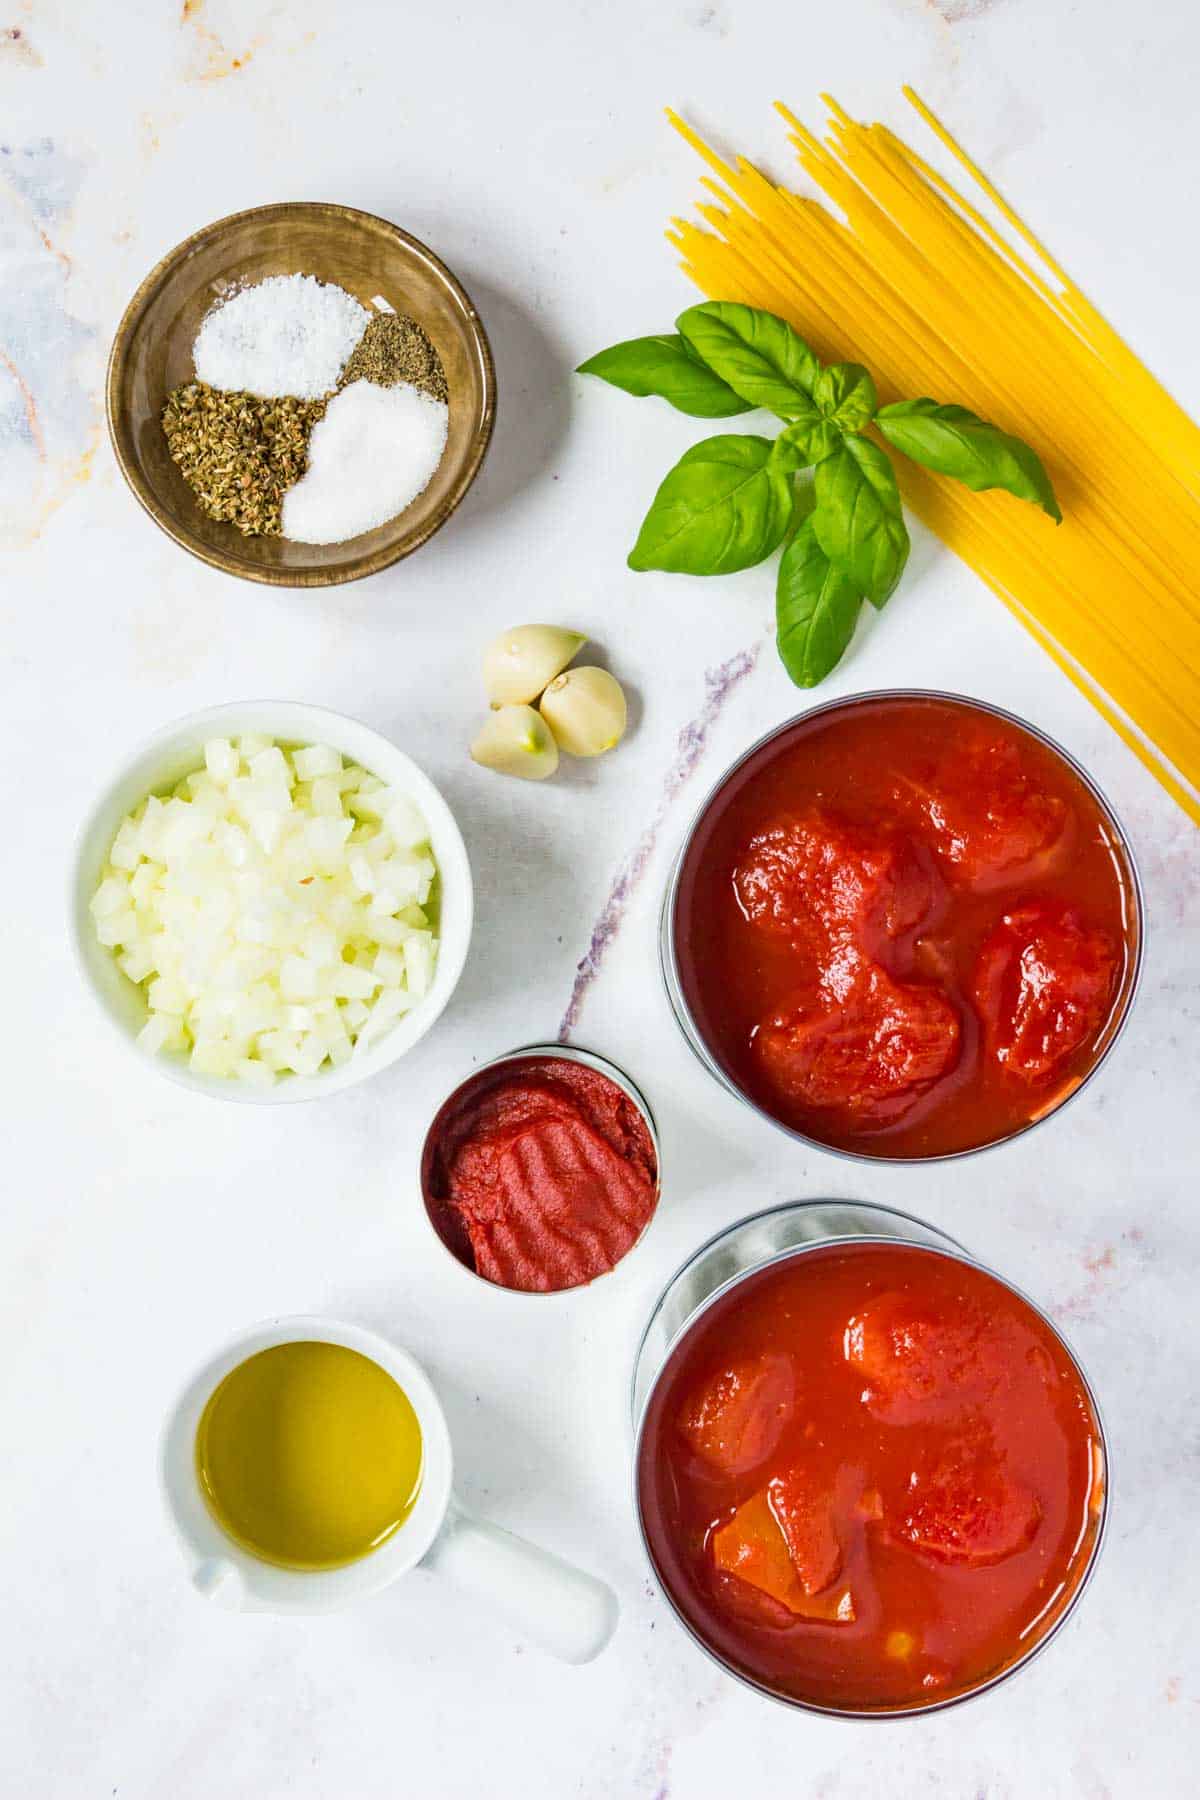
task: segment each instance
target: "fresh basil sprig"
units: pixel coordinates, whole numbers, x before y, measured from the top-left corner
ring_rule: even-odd
[[[825,554],[876,607],[882,607],[896,587],[909,553],[909,536],[904,523],[900,495],[893,468],[885,452],[865,437],[847,434],[835,450],[815,466],[816,511],[813,515],[815,534]]]
[[[840,445],[841,439],[839,428],[833,421],[822,416],[813,402],[807,412],[797,416],[776,438],[773,453],[777,461],[785,464],[794,472],[810,467],[820,462]]]
[[[881,406],[870,371],[855,362],[824,365],[786,320],[739,303],[713,302],[691,307],[678,318],[676,333],[630,340],[592,357],[579,368],[639,397],[657,395],[691,416],[722,418],[763,407],[785,422],[776,437],[732,433],[707,439],[687,451],[661,484],[628,559],[630,567],[704,575],[723,574],[754,566],[786,541],[777,582],[777,638],[780,657],[796,685],[815,686],[837,665],[851,640],[863,598],[881,608],[902,576],[910,548],[895,472],[885,449],[864,434],[871,424],[887,443],[927,468],[959,480],[975,492],[996,487],[1039,507],[1057,522],[1062,518],[1050,479],[1033,448],[963,408],[923,398]],[[815,508],[798,523],[795,475],[812,467]]]
[[[798,528],[779,563],[776,600],[777,647],[781,659],[794,684],[803,687],[816,686],[840,660],[850,642],[861,607],[861,594],[853,580],[829,560],[819,545],[811,516]]]
[[[663,481],[628,560],[630,568],[713,575],[733,572],[758,564],[780,544],[791,521],[795,503],[791,473],[772,459],[773,440],[748,433],[710,437],[688,450]]]
[[[627,340],[597,354],[579,366],[578,372],[595,375],[637,397],[656,395],[665,398],[678,410],[692,416],[711,418],[729,417],[752,410],[752,403],[742,398],[692,351],[681,334],[673,333]]]
[[[810,348],[784,320],[741,304],[717,302],[696,305],[679,316],[676,328],[697,355],[747,401],[789,420],[808,407],[822,367]]]
[[[813,399],[822,415],[847,433],[861,432],[877,413],[878,398],[874,382],[868,370],[860,364],[842,363],[827,366],[819,375],[813,389]]]
[[[1052,486],[1039,457],[1025,442],[984,421],[965,408],[922,398],[886,406],[876,414],[876,426],[889,443],[922,465],[957,479],[973,491],[1000,488],[1038,506],[1057,522],[1063,518]]]

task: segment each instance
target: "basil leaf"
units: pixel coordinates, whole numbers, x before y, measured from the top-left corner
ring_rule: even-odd
[[[621,342],[602,351],[578,366],[577,373],[594,375],[637,397],[660,396],[683,413],[696,417],[715,418],[733,416],[751,410],[751,403],[741,398],[728,384],[689,351],[684,339],[679,334],[661,334]]]
[[[776,438],[772,455],[774,462],[792,472],[818,463],[831,453],[841,443],[841,433],[833,422],[822,417],[811,402],[809,412],[788,425]]]
[[[964,407],[923,398],[889,405],[877,414],[877,426],[888,442],[915,461],[939,473],[956,478],[973,491],[999,488],[1039,507],[1059,524],[1063,517],[1044,466],[1035,451],[1023,441],[982,420]]]
[[[837,665],[850,642],[861,606],[862,594],[850,577],[830,561],[818,542],[811,517],[798,530],[780,561],[777,582],[776,609],[778,653],[792,681],[799,687],[815,687]]]
[[[790,524],[795,502],[791,475],[771,460],[772,441],[759,435],[715,435],[692,447],[666,476],[644,521],[627,565],[634,570],[658,570],[705,575],[725,574],[762,562],[779,544]]]
[[[844,438],[841,447],[816,466],[814,527],[820,546],[877,608],[884,604],[898,582],[910,549],[895,475],[886,454],[867,438],[854,435]]]
[[[852,363],[832,364],[822,370],[813,389],[813,398],[821,414],[836,423],[844,432],[861,432],[874,416],[878,406],[878,397],[873,378],[864,366]]]
[[[806,406],[822,366],[810,348],[784,320],[757,309],[731,302],[709,302],[689,308],[676,321],[678,331],[700,358],[750,404],[765,407],[786,419],[797,417]]]

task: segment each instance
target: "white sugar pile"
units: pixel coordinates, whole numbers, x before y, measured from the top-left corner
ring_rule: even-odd
[[[371,314],[345,290],[307,275],[272,276],[235,294],[206,314],[194,344],[193,355],[196,378],[214,388],[248,392],[261,397],[321,398],[335,387],[342,368],[362,336]]]
[[[283,497],[282,532],[290,539],[317,544],[339,543],[369,530],[402,512],[427,486],[443,455],[448,431],[448,406],[404,382],[385,389],[362,379],[345,387],[329,404],[324,417],[315,425],[309,442],[307,473]]]

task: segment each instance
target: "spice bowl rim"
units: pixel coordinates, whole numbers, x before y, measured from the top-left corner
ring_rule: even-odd
[[[659,1213],[662,1196],[662,1154],[658,1127],[652,1108],[638,1084],[618,1065],[600,1053],[556,1042],[536,1041],[490,1057],[457,1083],[435,1110],[421,1142],[417,1158],[417,1182],[424,1218],[443,1255],[465,1276],[488,1291],[520,1301],[563,1302],[586,1295],[624,1269],[643,1245]],[[506,1064],[535,1058],[555,1058],[589,1067],[613,1081],[634,1104],[647,1125],[656,1159],[656,1179],[652,1207],[639,1233],[621,1257],[610,1268],[581,1283],[558,1289],[520,1289],[493,1282],[459,1258],[446,1242],[434,1221],[426,1180],[426,1163],[435,1132],[455,1102],[486,1074]]]
[[[1111,1446],[1099,1402],[1081,1358],[1045,1309],[1018,1285],[978,1257],[940,1227],[902,1209],[874,1202],[821,1197],[784,1201],[735,1220],[718,1230],[684,1259],[664,1283],[652,1305],[634,1355],[630,1379],[633,1446],[631,1465],[633,1507],[646,1564],[672,1613],[691,1641],[726,1675],[753,1692],[791,1711],[852,1723],[891,1722],[920,1719],[979,1699],[1031,1665],[1072,1619],[1095,1574],[1109,1531],[1113,1485]],[[679,1348],[706,1315],[743,1282],[809,1252],[848,1245],[905,1247],[973,1267],[1020,1300],[1058,1340],[1081,1383],[1093,1413],[1102,1484],[1101,1502],[1093,1540],[1073,1593],[1046,1631],[1021,1655],[974,1686],[923,1705],[862,1709],[827,1705],[783,1693],[728,1663],[700,1634],[662,1576],[650,1546],[640,1493],[641,1454],[651,1403]],[[917,1237],[886,1227],[792,1240],[725,1276],[700,1297],[658,1354],[656,1366],[643,1387],[640,1377],[650,1335],[676,1285],[709,1254],[742,1232],[773,1220],[811,1213],[823,1207],[852,1212],[916,1229]]]
[[[92,800],[79,825],[71,855],[68,889],[69,933],[78,971],[99,1010],[136,1060],[178,1085],[219,1100],[255,1105],[293,1104],[344,1091],[391,1066],[425,1037],[450,1002],[466,962],[473,928],[474,904],[471,867],[460,829],[447,800],[421,767],[386,736],[351,716],[304,702],[263,699],[230,702],[192,712],[163,725],[129,749]],[[115,832],[132,805],[183,777],[166,773],[188,761],[193,769],[202,766],[201,746],[207,737],[236,735],[259,730],[284,743],[326,743],[412,797],[429,825],[439,884],[438,950],[430,992],[361,1055],[311,1076],[285,1074],[261,1091],[238,1079],[192,1072],[182,1053],[152,1054],[139,1048],[131,1016],[138,1004],[128,977],[117,967],[114,954],[96,940],[89,906]]]
[[[1018,714],[995,703],[950,690],[911,687],[863,690],[820,703],[777,724],[739,753],[714,782],[688,822],[670,870],[659,915],[658,948],[659,968],[671,1011],[683,1039],[699,1063],[725,1091],[795,1143],[842,1159],[871,1166],[920,1167],[955,1162],[1024,1141],[1036,1130],[1057,1118],[1081,1095],[1108,1060],[1127,1027],[1139,993],[1145,961],[1148,920],[1144,888],[1132,842],[1112,804],[1089,771],[1049,733]],[[1064,763],[1090,794],[1110,828],[1127,873],[1133,939],[1120,1009],[1099,1053],[1072,1091],[1036,1118],[998,1137],[952,1150],[920,1155],[902,1155],[832,1144],[784,1122],[753,1097],[723,1067],[705,1039],[684,994],[676,955],[674,913],[684,865],[697,833],[719,796],[746,763],[778,738],[820,716],[871,702],[925,700],[948,702],[1004,721],[1029,735]]]
[[[123,479],[143,510],[174,543],[209,566],[235,577],[274,587],[307,589],[339,585],[378,573],[418,550],[454,513],[478,474],[492,438],[496,411],[496,371],[490,343],[478,311],[462,283],[445,262],[423,241],[382,216],[335,201],[278,201],[228,214],[196,230],[161,257],[139,284],[122,312],[109,352],[105,381],[105,415],[110,443]],[[302,215],[319,218],[335,229],[339,221],[361,221],[389,236],[402,255],[421,260],[448,294],[479,373],[481,392],[479,417],[452,485],[439,506],[417,525],[367,553],[351,551],[356,538],[330,548],[347,554],[324,565],[290,568],[254,563],[237,555],[235,527],[228,550],[206,542],[162,503],[143,471],[124,394],[124,380],[135,339],[144,327],[148,308],[165,282],[189,259],[235,227]]]

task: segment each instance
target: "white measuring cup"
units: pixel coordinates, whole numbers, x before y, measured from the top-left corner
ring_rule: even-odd
[[[471,1514],[452,1495],[452,1445],[443,1409],[426,1374],[408,1354],[378,1334],[358,1326],[316,1317],[301,1316],[274,1320],[244,1331],[204,1365],[186,1386],[168,1420],[162,1440],[160,1471],[166,1504],[197,1592],[230,1610],[314,1614],[340,1609],[381,1590],[418,1565],[445,1576],[498,1610],[522,1634],[565,1662],[584,1663],[598,1655],[613,1634],[618,1610],[615,1594],[604,1582],[520,1538]],[[389,1373],[404,1390],[417,1416],[423,1439],[423,1467],[419,1495],[408,1517],[383,1545],[350,1565],[326,1571],[293,1570],[269,1564],[235,1543],[219,1526],[204,1500],[196,1469],[196,1434],[207,1399],[228,1373],[257,1352],[297,1341],[327,1342],[359,1352]]]

